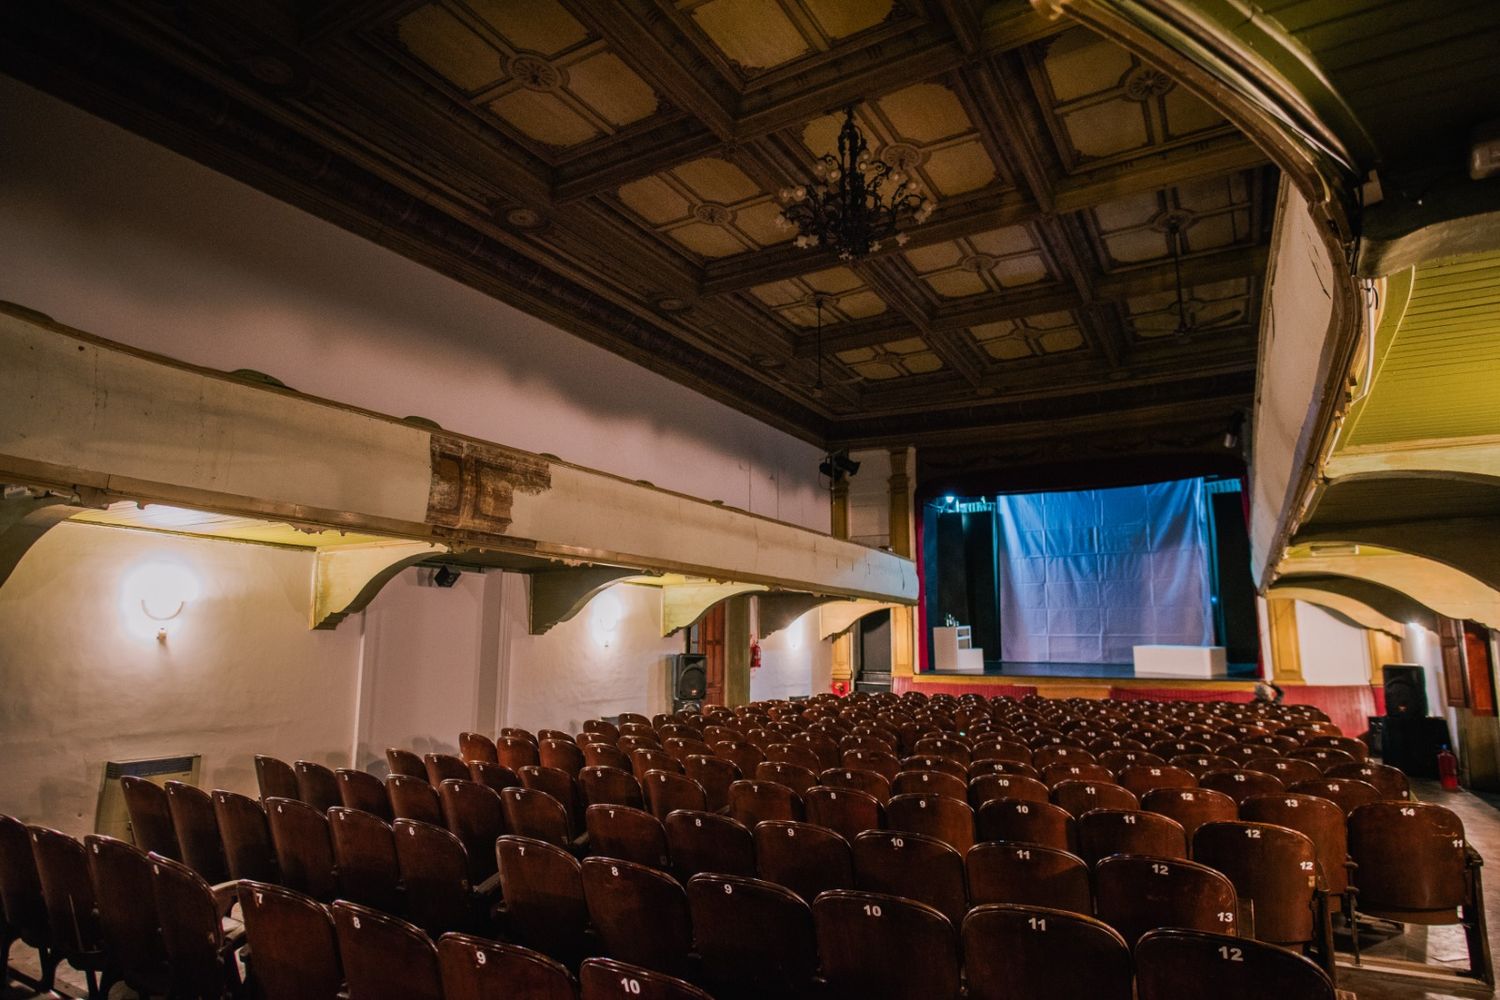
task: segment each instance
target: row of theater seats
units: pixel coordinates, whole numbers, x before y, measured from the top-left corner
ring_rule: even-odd
[[[581,734],[506,732],[495,742],[466,733],[460,747],[471,759],[391,755],[391,779],[258,759],[265,804],[228,792],[140,785],[126,788],[138,843],[155,836],[163,862],[180,855],[205,876],[282,883],[325,903],[338,897],[410,917],[430,936],[468,929],[534,944],[575,964],[609,924],[583,887],[589,866],[608,859],[617,872],[641,868],[645,885],[675,885],[681,914],[683,888],[703,873],[781,881],[805,907],[826,890],[854,886],[934,902],[950,928],[964,926],[971,904],[1038,903],[1088,914],[1095,906],[1088,862],[1121,851],[1152,854],[1136,871],[1203,881],[1186,854],[1196,826],[1232,824],[1235,816],[1187,805],[1199,800],[1222,808],[1224,795],[1169,783],[1147,790],[1141,803],[1164,813],[1139,812],[1119,796],[1136,794],[1111,782],[1136,768],[1175,779],[1175,764],[1155,765],[1140,736],[1153,729],[1190,752],[1231,748],[1211,735],[1241,726],[1297,746],[1260,744],[1281,755],[1327,735],[1309,718],[1279,720],[1302,732],[1279,734],[1222,709],[1139,706],[1103,727],[1065,703],[941,704],[852,699],[839,705],[767,705],[690,717],[589,722]],[[836,737],[840,764],[864,762],[847,756],[930,750],[898,761],[891,781],[879,770],[828,769],[807,783],[809,768],[773,757],[780,748]],[[1060,818],[1063,843],[1047,848],[1041,826],[1003,831],[1010,844],[986,843],[961,856],[974,837],[974,817],[955,827],[934,819],[963,815],[975,799],[984,812]],[[1161,906],[1134,919],[1104,903],[1099,910],[1134,935],[1149,926],[1192,922]],[[1231,871],[1208,880],[1221,889],[1268,884],[1266,871]],[[1248,929],[1234,905],[1211,911],[1205,930]],[[1101,887],[1115,886],[1133,859],[1115,857],[1091,872]],[[564,897],[585,922],[555,933],[549,920]],[[640,914],[674,910],[669,901],[635,900],[623,926],[640,925]],[[1324,798],[1283,795],[1283,808],[1326,814]],[[1260,910],[1255,926],[1271,936],[1273,907],[1242,891]],[[641,958],[616,935],[600,949],[619,958]],[[1477,873],[1466,868],[1459,876],[1463,901],[1477,896]],[[1052,772],[1050,768],[1099,767],[1103,759],[1122,765],[1119,772]],[[1264,841],[1266,816],[1233,833]],[[1402,820],[1428,816],[1430,807],[1395,805]],[[680,957],[699,945],[679,936],[666,951]],[[628,755],[625,762],[586,764],[608,750]],[[1333,758],[1326,767],[1358,765],[1389,781],[1377,766]],[[1334,868],[1319,841],[1314,872]],[[1205,781],[1215,775],[1222,762],[1199,760]],[[755,768],[755,778],[742,779],[734,755]],[[530,905],[529,885],[552,907]],[[1257,739],[1254,732],[1232,732],[1235,744]],[[1313,940],[1313,953],[1328,959],[1325,940]],[[688,777],[694,769],[729,783]],[[776,839],[789,861],[776,867]],[[494,907],[497,882],[504,899],[502,912]],[[596,854],[579,867],[573,855]]]

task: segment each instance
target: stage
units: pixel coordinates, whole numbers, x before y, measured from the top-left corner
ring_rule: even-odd
[[[1151,679],[1149,675],[1138,675],[1132,663],[1041,662],[986,661],[984,673],[945,671],[924,672],[921,676],[986,677],[1015,678],[1019,684],[1030,678],[1068,678],[1092,680],[1116,680]],[[1259,666],[1254,663],[1229,664],[1227,680],[1255,682]],[[1164,677],[1155,679],[1175,684],[1182,681],[1181,677]]]
[[[893,676],[891,690],[898,694],[911,691],[957,695],[976,693],[989,697],[1021,697],[1072,698],[1169,701],[1223,701],[1248,702],[1254,698],[1254,665],[1250,666],[1250,675],[1208,680],[1138,677],[1130,665],[1082,664],[1004,664],[1012,668],[1034,668],[1031,674],[987,669],[984,674],[923,672],[913,676]],[[1363,685],[1316,686],[1310,685],[1283,685],[1285,703],[1314,705],[1323,711],[1347,735],[1358,736],[1368,729],[1368,716],[1384,715],[1384,692],[1379,686]]]

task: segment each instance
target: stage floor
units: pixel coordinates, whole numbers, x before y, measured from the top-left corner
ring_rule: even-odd
[[[1022,679],[1027,678],[1062,678],[1122,680],[1166,680],[1191,683],[1191,679],[1137,673],[1131,663],[1117,664],[1045,662],[986,661],[984,673],[948,671],[925,671],[918,677],[986,677]],[[1256,680],[1257,664],[1229,664],[1227,677],[1217,680],[1234,680],[1251,681]]]

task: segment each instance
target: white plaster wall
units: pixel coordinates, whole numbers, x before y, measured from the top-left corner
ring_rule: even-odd
[[[354,710],[359,631],[355,622],[333,632],[308,629],[312,558],[305,552],[66,523],[49,531],[28,553],[0,591],[0,789],[0,811],[58,827],[74,835],[91,831],[105,761],[194,753],[203,754],[201,785],[255,793],[254,753],[311,759],[334,767],[347,765]],[[174,566],[194,580],[198,592],[169,623],[166,644],[156,642],[154,625],[124,590],[134,570],[145,564]]]
[[[1364,630],[1350,626],[1315,605],[1297,600],[1295,604],[1301,663],[1304,680],[1308,685],[1355,685],[1368,683],[1370,677],[1368,642]]]
[[[661,636],[661,597],[658,588],[618,583],[602,592],[574,619],[558,624],[541,637],[528,634],[526,627],[526,594],[523,587],[505,588],[505,616],[515,625],[507,630],[505,723],[534,730],[545,727],[577,732],[585,719],[628,711],[650,715],[671,710],[667,657],[685,650],[683,635]]]
[[[295,389],[397,416],[424,415],[452,430],[561,458],[823,531],[828,529],[828,497],[816,484],[820,450],[333,226],[9,79],[0,77],[0,297],[100,336],[219,370],[250,368],[273,374]]]
[[[861,463],[860,471],[849,480],[848,506],[850,540],[873,547],[887,547],[890,543],[890,523],[889,480],[891,473],[890,449],[871,449],[851,453],[851,457]]]
[[[750,673],[750,700],[781,699],[829,691],[831,679],[832,643],[818,638],[819,616],[816,609],[799,617],[784,629],[761,639],[761,666]]]
[[[1407,623],[1402,636],[1401,653],[1403,662],[1423,666],[1428,701],[1429,715],[1444,717],[1448,722],[1451,740],[1456,728],[1456,710],[1449,709],[1442,681],[1442,657],[1440,641],[1436,633],[1419,625]]]

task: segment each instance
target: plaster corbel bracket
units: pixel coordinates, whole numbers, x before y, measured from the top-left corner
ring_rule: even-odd
[[[882,609],[893,609],[903,605],[863,600],[839,601],[823,605],[820,609],[820,623],[819,634],[821,639],[828,639],[847,630],[859,619]]]
[[[530,574],[529,621],[529,633],[535,635],[544,634],[554,626],[573,618],[598,594],[622,578],[641,575],[639,570],[614,567],[585,566],[584,567],[541,570]]]
[[[18,496],[0,498],[0,586],[4,583],[31,547],[50,529],[78,512],[79,508],[69,498],[50,495],[37,497],[24,490]]]
[[[423,542],[393,541],[386,543],[320,549],[315,555],[311,621],[312,629],[334,629],[347,615],[363,610],[388,582],[404,569],[449,550],[441,545]]]
[[[787,627],[808,612],[822,605],[842,599],[809,593],[786,591],[778,591],[758,595],[758,622],[760,637],[765,638]]]
[[[662,587],[662,636],[669,636],[683,628],[690,626],[714,605],[721,601],[741,594],[763,592],[770,589],[764,585],[731,582],[694,581],[667,584]]]

